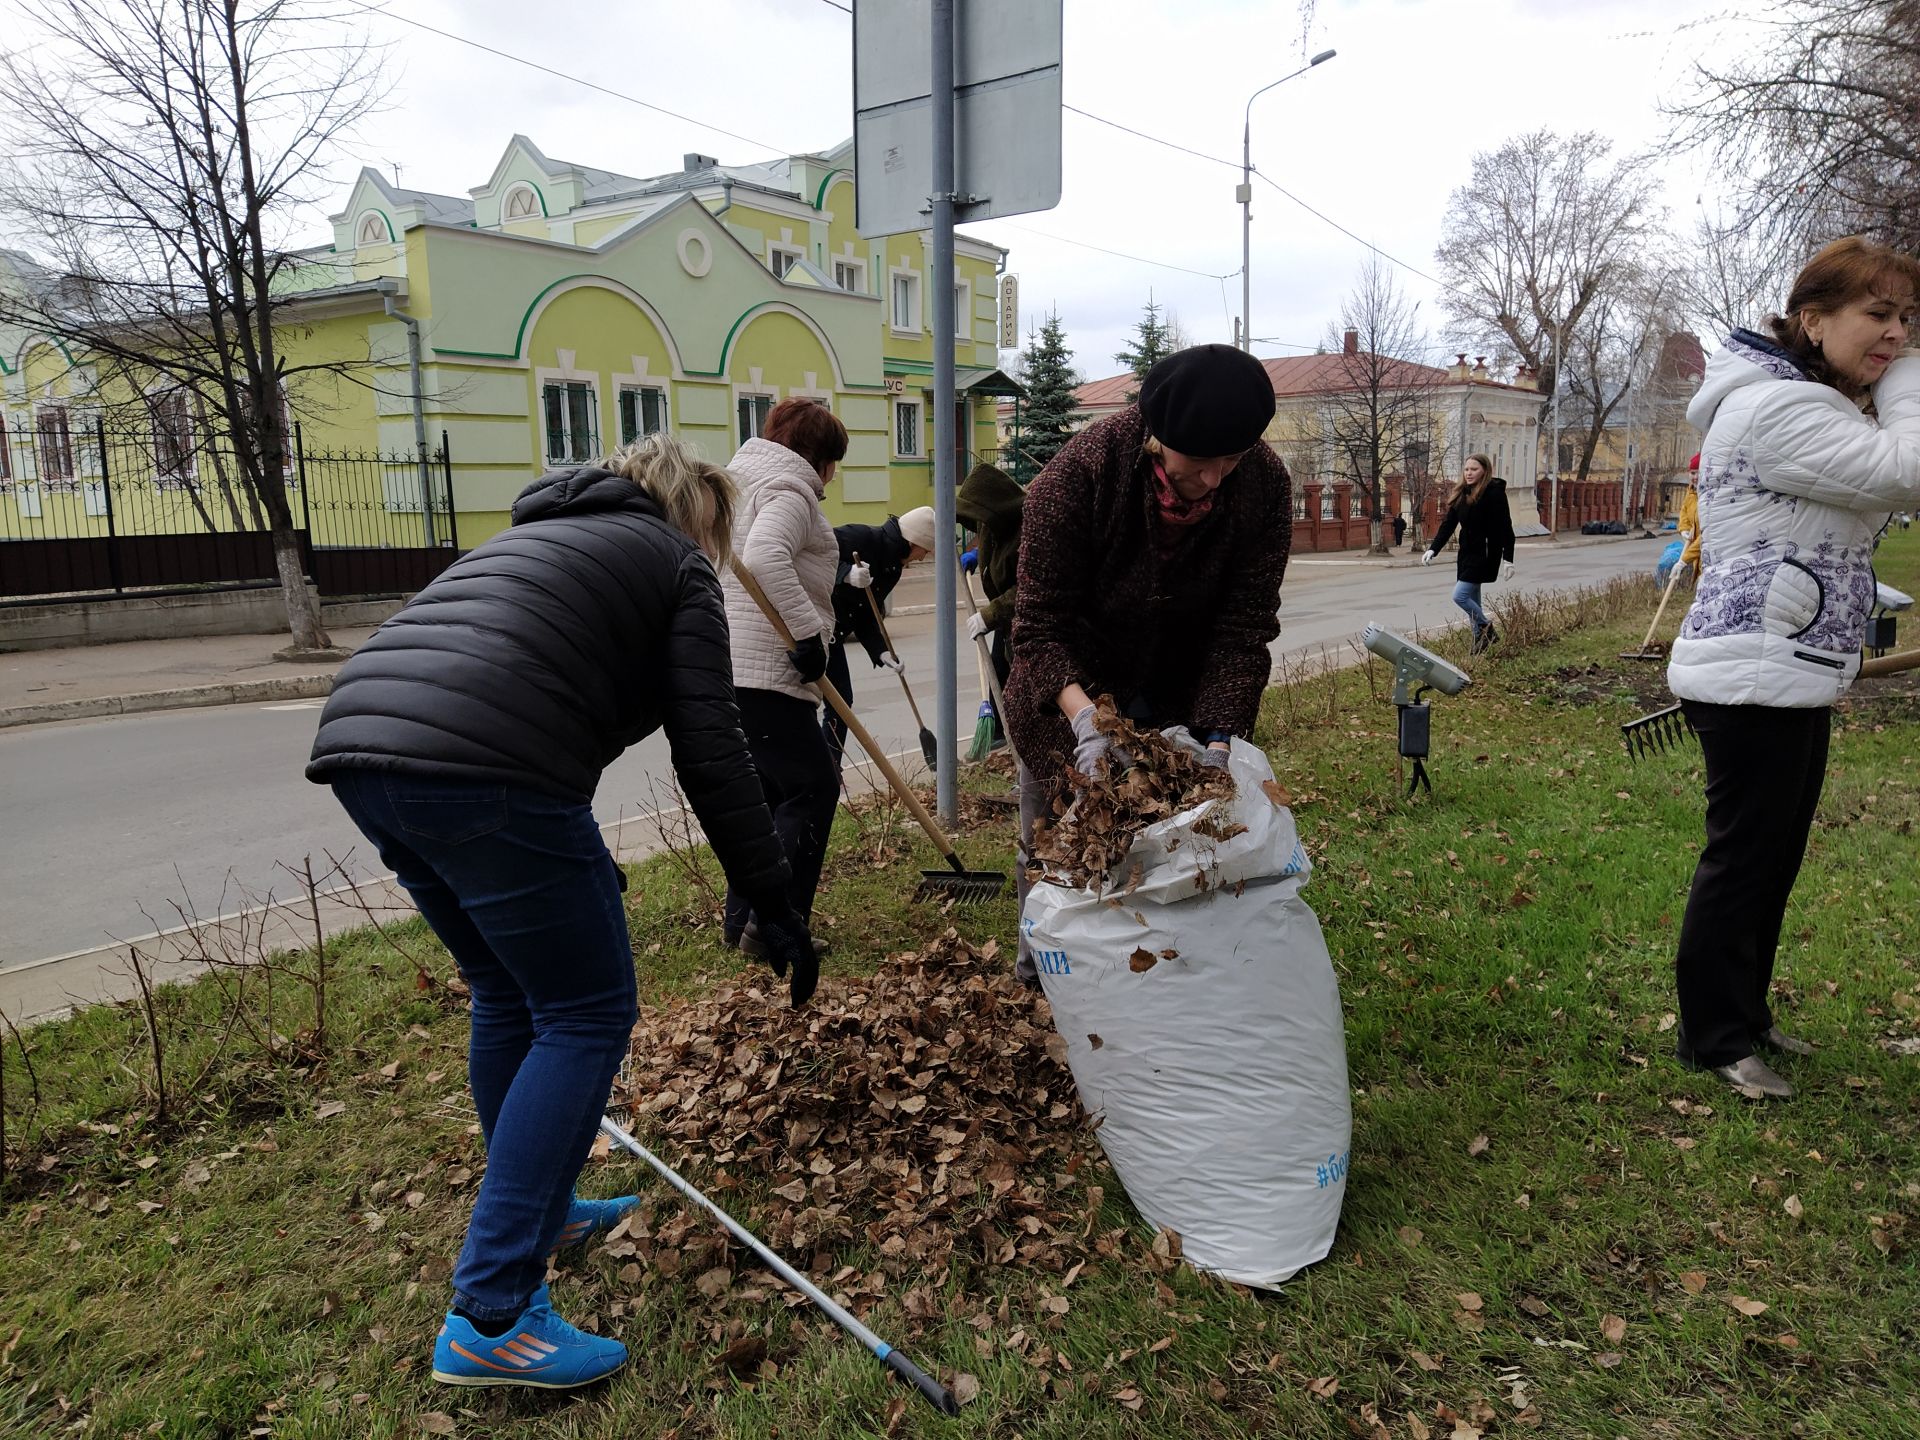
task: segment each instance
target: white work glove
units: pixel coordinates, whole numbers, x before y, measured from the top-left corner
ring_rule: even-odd
[[[970,614],[966,623],[967,635],[970,640],[976,640],[988,633],[990,627],[983,616],[976,612]]]
[[[854,588],[864,590],[870,588],[872,581],[872,571],[865,561],[856,561],[850,564],[845,582]]]
[[[1435,552],[1431,549],[1427,549],[1422,555],[1420,563],[1424,566],[1429,566],[1434,562],[1435,556]]]
[[[1515,562],[1511,560],[1504,560],[1500,572],[1500,580],[1505,581],[1511,580],[1516,571]]]
[[[1111,750],[1110,741],[1095,728],[1095,706],[1084,706],[1072,717],[1071,726],[1076,743],[1073,766],[1077,772],[1090,778],[1094,776],[1099,762],[1108,757]]]
[[[904,664],[890,651],[883,651],[878,660],[878,664],[887,668],[898,674],[904,674]]]
[[[1210,744],[1202,753],[1199,758],[1202,765],[1208,768],[1225,770],[1229,767],[1230,749],[1226,745]]]

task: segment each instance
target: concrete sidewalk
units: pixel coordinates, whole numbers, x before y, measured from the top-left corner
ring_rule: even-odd
[[[285,635],[239,635],[180,638],[0,654],[0,728],[146,711],[324,697],[340,662],[279,662],[272,657],[288,642]],[[1358,568],[1389,569],[1418,564],[1419,551],[1403,546],[1383,558],[1361,550],[1295,554],[1289,562],[1289,584],[1311,583],[1316,575]],[[932,613],[936,578],[930,560],[910,565],[892,595],[891,613],[906,616]],[[1639,536],[1620,537],[1565,536],[1520,540],[1520,550],[1623,542]],[[372,634],[374,626],[339,627],[330,632],[337,647],[350,652]]]

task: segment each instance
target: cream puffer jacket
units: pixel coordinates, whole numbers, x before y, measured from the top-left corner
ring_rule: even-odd
[[[727,466],[740,491],[733,541],[734,553],[755,577],[797,642],[817,634],[824,645],[831,637],[833,624],[832,591],[839,560],[835,534],[821,506],[825,485],[818,473],[799,454],[775,442],[755,437],[744,444]],[[736,687],[773,691],[813,702],[818,699],[789,661],[786,648],[730,568],[722,575]]]
[[[1755,332],[1737,330],[1713,357],[1687,417],[1704,434],[1697,492],[1702,542],[1700,580],[1672,653],[1667,679],[1673,693],[1683,700],[1793,708],[1828,707],[1844,694],[1858,670],[1865,624],[1874,601],[1873,547],[1891,512],[1920,502],[1920,355],[1897,357],[1875,387],[1873,418],[1835,388],[1806,379],[1790,354]]]

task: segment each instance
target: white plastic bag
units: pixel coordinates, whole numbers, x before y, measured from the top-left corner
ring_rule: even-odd
[[[1351,1113],[1338,985],[1317,919],[1300,895],[1311,869],[1289,812],[1262,788],[1273,775],[1263,751],[1236,738],[1229,759],[1236,797],[1199,806],[1144,830],[1104,894],[1040,880],[1029,893],[1022,920],[1086,1112],[1102,1118],[1097,1135],[1138,1210],[1152,1225],[1179,1233],[1187,1261],[1239,1283],[1272,1289],[1329,1252],[1337,1229],[1349,1160]],[[1138,885],[1125,889],[1137,861],[1142,867]]]

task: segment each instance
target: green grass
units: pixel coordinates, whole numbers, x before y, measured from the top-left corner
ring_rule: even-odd
[[[1116,1179],[1096,1160],[1059,1192],[1083,1205],[1104,1190],[1091,1234],[1131,1226],[1115,1256],[1094,1253],[1076,1281],[957,1258],[945,1277],[904,1276],[868,1318],[927,1367],[976,1375],[981,1391],[956,1422],[936,1418],[822,1322],[739,1292],[711,1304],[693,1294],[700,1265],[623,1275],[619,1258],[593,1255],[562,1282],[562,1306],[628,1341],[636,1360],[609,1384],[571,1400],[442,1390],[423,1373],[482,1157],[462,1085],[463,1016],[376,936],[334,948],[326,1053],[309,1053],[310,1000],[283,986],[276,1054],[243,1039],[216,1045],[220,998],[203,984],[167,996],[180,1075],[216,1062],[166,1127],[155,1125],[145,1028],[131,1009],[100,1009],[30,1034],[40,1102],[31,1117],[21,1053],[6,1045],[9,1169],[0,1234],[0,1433],[195,1436],[416,1436],[441,1426],[469,1436],[1362,1436],[1453,1435],[1455,1414],[1490,1435],[1920,1437],[1914,1248],[1920,1217],[1920,1061],[1882,1048],[1916,1033],[1920,706],[1897,682],[1860,696],[1837,727],[1826,795],[1783,940],[1777,1006],[1821,1050],[1789,1067],[1799,1099],[1758,1106],[1671,1061],[1671,952],[1701,831],[1698,750],[1630,764],[1617,725],[1664,700],[1661,665],[1616,660],[1638,642],[1656,597],[1648,585],[1581,606],[1583,626],[1522,606],[1496,618],[1509,641],[1491,657],[1465,661],[1457,635],[1438,643],[1475,674],[1469,692],[1434,702],[1433,796],[1404,801],[1383,668],[1291,683],[1270,694],[1261,727],[1318,869],[1308,891],[1343,981],[1356,1125],[1346,1211],[1334,1254],[1269,1299],[1155,1265]],[[956,924],[972,940],[1012,937],[1012,902],[944,915],[905,899],[930,850],[871,815],[838,835],[820,911],[844,974]],[[684,873],[662,859],[637,868],[629,898],[644,998],[658,1004],[735,972]],[[715,1367],[730,1337],[764,1334],[774,1372],[744,1383]],[[962,837],[967,861],[1010,869],[1010,818]],[[1920,591],[1920,531],[1882,550],[1881,577]],[[590,1166],[583,1190],[615,1194],[635,1168],[619,1159]],[[446,962],[416,922],[396,937],[443,975]],[[909,1317],[900,1302],[916,1284],[939,1291],[931,1312]]]

